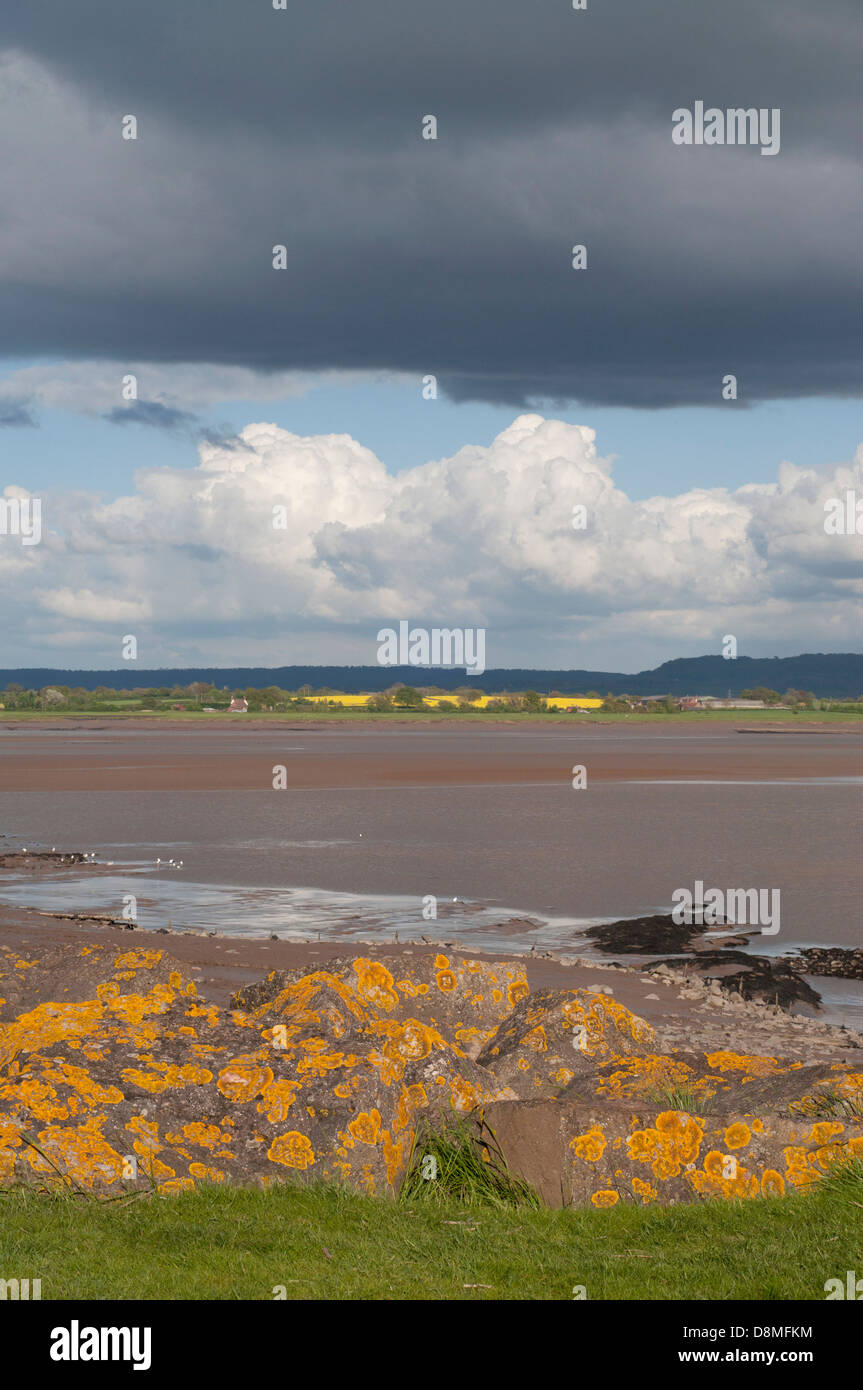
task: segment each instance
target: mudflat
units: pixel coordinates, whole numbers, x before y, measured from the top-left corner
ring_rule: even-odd
[[[384,724],[271,722],[226,716],[224,724],[60,720],[37,724],[5,719],[0,730],[0,849],[94,850],[97,864],[76,866],[77,877],[49,893],[18,871],[0,886],[0,898],[25,906],[120,913],[124,893],[137,894],[145,926],[212,927],[221,933],[323,931],[324,939],[345,935],[338,923],[350,917],[352,932],[392,940],[394,915],[403,941],[426,932],[422,899],[430,893],[465,919],[455,927],[470,949],[576,949],[580,923],[669,911],[675,889],[704,885],[781,892],[781,924],[775,949],[859,944],[859,904],[863,887],[858,833],[863,740],[859,726],[790,724],[745,733],[729,723],[651,718],[620,723],[532,721],[484,726],[481,715],[454,723]],[[574,767],[585,768],[586,786],[573,788]],[[476,916],[478,904],[498,914],[491,919]],[[511,916],[522,926],[499,928]]]
[[[271,785],[274,764],[284,752],[288,786],[298,788],[362,788],[567,782],[572,764],[580,759],[592,781],[754,780],[863,777],[863,726],[848,724],[781,726],[752,730],[718,723],[702,726],[655,719],[626,725],[525,723],[482,727],[480,714],[474,724],[355,725],[263,722],[240,715],[226,717],[225,726],[120,721],[35,723],[5,721],[0,729],[0,791],[99,791],[258,790]]]
[[[766,1003],[735,998],[673,968],[618,962],[590,962],[572,958],[556,958],[519,954],[532,994],[546,990],[600,990],[654,1026],[663,1047],[729,1048],[744,1054],[778,1054],[801,1063],[837,1062],[862,1068],[863,1036],[815,1017],[786,1011]],[[443,948],[453,957],[493,963],[502,959],[500,953],[461,950],[443,939],[432,945],[359,942],[335,938],[320,942],[266,941],[183,932],[170,933],[65,922],[44,917],[36,911],[0,906],[0,947],[30,958],[64,947],[73,959],[83,948],[104,946],[162,951],[183,964],[204,997],[224,1007],[239,989],[262,981],[271,970],[318,971],[334,958],[401,959],[406,973],[414,962],[436,957]]]

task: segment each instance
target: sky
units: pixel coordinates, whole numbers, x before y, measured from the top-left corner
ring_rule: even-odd
[[[853,0],[727,0],[721,7],[682,0],[591,0],[578,12],[565,0],[367,1],[353,8],[327,0],[183,0],[45,0],[0,12],[0,500],[40,499],[42,536],[24,546],[8,507],[0,549],[4,665],[119,667],[124,636],[136,634],[141,665],[374,663],[379,629],[396,623],[486,628],[487,665],[638,670],[676,656],[716,653],[732,633],[742,656],[861,650],[862,536],[825,533],[825,504],[863,487],[863,372],[859,86],[863,12]],[[771,116],[780,146],[674,143],[674,112],[750,106]]]

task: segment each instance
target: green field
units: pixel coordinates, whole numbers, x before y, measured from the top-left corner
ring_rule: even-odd
[[[827,1179],[815,1193],[741,1202],[710,1201],[691,1206],[555,1211],[416,1200],[392,1202],[328,1187],[279,1186],[266,1191],[212,1187],[173,1197],[137,1196],[114,1203],[17,1191],[0,1194],[0,1278],[42,1278],[42,1299],[270,1300],[274,1298],[342,1300],[573,1300],[580,1285],[587,1300],[755,1300],[825,1300],[825,1282],[863,1268],[863,1180],[859,1175],[834,1183]]]
[[[86,721],[110,719],[143,720],[161,722],[220,722],[228,724],[253,722],[296,723],[438,723],[462,722],[520,724],[527,722],[545,724],[607,724],[625,722],[656,725],[668,722],[709,724],[716,723],[753,727],[763,724],[856,724],[863,720],[863,706],[855,711],[833,712],[821,710],[721,710],[651,714],[639,712],[617,713],[596,711],[581,715],[575,714],[520,711],[436,710],[397,710],[378,712],[357,708],[331,708],[322,706],[274,712],[261,712],[231,715],[226,712],[207,713],[197,710],[176,711],[169,707],[147,712],[120,701],[116,706],[95,711],[51,710],[0,710],[0,723],[80,720]]]

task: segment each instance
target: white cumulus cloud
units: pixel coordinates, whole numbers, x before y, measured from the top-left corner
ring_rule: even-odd
[[[863,537],[826,535],[824,503],[855,488],[863,500],[863,445],[850,462],[815,472],[784,463],[775,484],[703,489],[633,501],[614,484],[611,461],[599,455],[592,429],[530,414],[518,417],[487,446],[466,445],[456,455],[392,475],[371,451],[347,435],[298,436],[270,423],[249,424],[235,447],[201,443],[196,469],[153,468],[138,473],[135,493],[109,502],[83,493],[47,495],[43,502],[43,542],[22,555],[13,536],[0,537],[5,591],[19,617],[14,663],[63,658],[63,664],[117,665],[121,635],[136,633],[141,666],[199,663],[279,665],[305,661],[374,663],[377,630],[403,617],[426,626],[485,626],[488,664],[638,669],[677,655],[719,651],[723,634],[736,634],[741,654],[858,649],[863,641]],[[573,528],[574,507],[586,509],[586,529]]]

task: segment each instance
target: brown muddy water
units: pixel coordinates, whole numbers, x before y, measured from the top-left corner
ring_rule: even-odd
[[[119,914],[131,894],[140,925],[294,937],[454,938],[477,949],[579,950],[579,931],[588,923],[671,909],[673,891],[694,886],[781,890],[781,931],[756,939],[757,949],[782,952],[804,944],[861,945],[861,793],[863,789],[863,732],[831,726],[744,734],[727,725],[493,725],[397,725],[274,726],[236,718],[226,725],[5,725],[0,740],[0,849],[89,849],[116,872],[95,875],[87,869],[41,878],[0,877],[0,900],[57,911],[89,909]],[[587,788],[572,788],[575,765],[586,768]],[[272,787],[276,767],[285,766],[286,789]]]

